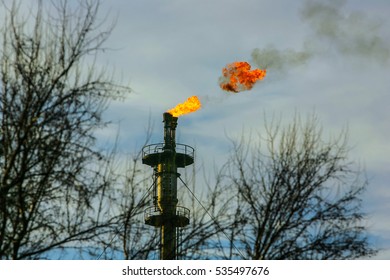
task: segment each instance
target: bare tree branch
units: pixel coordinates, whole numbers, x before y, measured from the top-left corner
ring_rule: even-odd
[[[103,23],[97,21],[99,3],[95,1],[81,2],[79,6],[71,8],[67,1],[55,2],[49,15],[44,12],[46,7],[43,1],[37,1],[36,9],[25,18],[21,17],[20,8],[16,1],[8,10],[2,31],[2,44],[0,62],[1,79],[0,126],[0,259],[38,258],[47,251],[80,241],[93,239],[107,231],[115,220],[95,213],[94,205],[106,199],[104,191],[107,187],[107,182],[101,175],[98,162],[103,160],[103,155],[94,148],[94,130],[104,125],[101,115],[110,99],[118,98],[130,90],[126,87],[116,86],[114,81],[103,72],[98,72],[93,68],[86,69],[82,67],[88,55],[98,52],[108,37],[112,28],[102,31]]]
[[[235,234],[236,242],[246,249],[246,258],[251,259],[352,259],[364,256],[369,256],[375,253],[368,243],[363,224],[364,215],[361,211],[361,195],[367,184],[361,170],[355,170],[353,163],[348,161],[347,133],[343,132],[337,137],[326,142],[322,137],[322,131],[314,115],[305,122],[296,117],[288,127],[282,129],[279,124],[267,125],[266,136],[259,136],[259,142],[243,138],[238,142],[234,142],[230,160],[222,169],[225,175],[225,186],[234,190],[230,192],[238,196],[234,226],[229,231]],[[265,144],[265,148],[260,144]]]

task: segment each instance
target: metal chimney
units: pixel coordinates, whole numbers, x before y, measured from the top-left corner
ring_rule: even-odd
[[[142,163],[152,167],[154,172],[153,199],[153,206],[145,209],[145,223],[152,226],[161,228],[161,234],[160,259],[165,260],[175,260],[177,257],[177,227],[183,227],[189,224],[189,209],[178,205],[177,192],[177,178],[181,175],[177,172],[177,168],[183,168],[194,163],[194,149],[187,145],[175,143],[175,135],[178,118],[168,113],[163,113],[164,131],[164,143],[153,144],[143,147],[142,152]]]

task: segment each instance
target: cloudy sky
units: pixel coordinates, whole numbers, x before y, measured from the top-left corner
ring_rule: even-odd
[[[162,113],[193,95],[198,95],[203,105],[200,111],[179,118],[178,141],[196,147],[197,164],[209,167],[224,161],[229,150],[228,136],[234,138],[251,131],[262,132],[264,125],[264,117],[276,116],[286,124],[297,112],[303,116],[315,112],[323,126],[324,135],[336,134],[347,127],[349,131],[349,143],[352,148],[350,157],[365,167],[370,184],[364,196],[364,209],[370,218],[367,222],[374,244],[385,249],[375,258],[390,258],[390,189],[388,185],[390,178],[390,91],[390,21],[388,17],[390,6],[389,0],[311,1],[267,0],[117,0],[103,2],[102,11],[116,19],[116,26],[106,46],[112,49],[99,57],[98,63],[114,70],[124,83],[128,83],[134,91],[124,101],[111,103],[105,118],[113,120],[114,124],[98,134],[102,144],[113,140],[119,131],[120,150],[124,153],[132,153],[142,148],[149,119],[153,125],[151,144],[162,141]],[[218,83],[222,68],[233,61],[249,61],[253,67],[267,66],[267,76],[251,90],[235,94],[225,92],[220,89]]]

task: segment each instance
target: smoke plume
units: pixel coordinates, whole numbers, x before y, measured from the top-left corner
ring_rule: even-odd
[[[390,45],[381,37],[380,32],[381,22],[378,20],[370,19],[362,12],[352,12],[348,13],[343,10],[347,0],[343,0],[315,1],[311,0],[307,1],[301,12],[302,19],[310,24],[314,34],[314,39],[320,41],[316,43],[326,44],[341,54],[356,57],[361,57],[367,59],[373,59],[382,62],[388,62],[390,54]]]
[[[304,63],[310,59],[311,55],[310,51],[303,51],[299,52],[292,50],[285,50],[281,51],[272,46],[268,46],[267,48],[261,49],[256,48],[251,55],[252,59],[260,69],[269,69],[275,71],[283,71],[289,68],[298,66]]]
[[[383,39],[380,33],[381,23],[379,20],[369,19],[363,12],[349,12],[345,11],[346,0],[307,0],[301,11],[301,16],[304,22],[308,23],[313,33],[305,40],[303,50],[299,51],[291,50],[279,50],[272,46],[261,49],[257,48],[251,54],[253,62],[260,68],[269,70],[270,73],[276,71],[281,72],[298,66],[307,62],[314,56],[319,56],[326,55],[329,49],[340,55],[383,63],[387,63],[390,59],[390,44]]]

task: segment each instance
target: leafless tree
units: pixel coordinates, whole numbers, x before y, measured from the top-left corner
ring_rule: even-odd
[[[361,196],[367,185],[364,172],[348,159],[347,133],[345,131],[327,141],[323,139],[322,131],[316,116],[312,116],[303,122],[298,116],[286,127],[281,127],[280,123],[272,122],[266,126],[266,133],[257,137],[243,138],[238,141],[232,141],[233,145],[231,156],[221,172],[228,197],[236,197],[231,205],[235,213],[231,228],[226,231],[246,259],[351,259],[370,256],[376,252],[368,242],[364,222],[364,214],[361,210]],[[223,257],[238,258],[231,254],[232,250],[231,246],[225,246]]]
[[[111,198],[108,204],[102,206],[111,217],[115,217],[116,222],[111,231],[99,238],[93,247],[89,248],[88,255],[95,258],[102,259],[124,259],[128,260],[141,259],[154,259],[157,255],[159,238],[158,231],[145,224],[144,219],[144,211],[148,204],[150,199],[151,187],[153,181],[145,166],[141,162],[141,151],[128,155],[123,158],[115,145],[109,157],[107,173],[103,176],[111,182],[111,186],[107,191],[106,196]],[[149,140],[151,135],[151,127],[149,124],[145,142],[146,144]],[[108,203],[107,199],[104,203]]]
[[[0,259],[30,259],[47,257],[54,258],[48,252],[66,247],[80,248],[80,243],[92,240],[110,230],[110,226],[116,223],[115,217],[107,217],[97,205],[104,205],[103,200],[107,199],[105,191],[111,183],[103,177],[105,160],[104,155],[94,148],[95,139],[93,134],[95,129],[103,126],[102,113],[111,99],[120,97],[130,89],[115,85],[112,77],[106,75],[104,71],[97,71],[94,59],[111,32],[112,26],[104,29],[104,21],[98,21],[99,1],[80,1],[75,7],[65,1],[40,2],[29,3],[32,8],[23,16],[19,5],[15,1],[11,6],[1,3],[6,15],[1,31],[0,73],[1,77],[0,126]]]
[[[222,185],[217,182],[215,185],[211,185],[206,181],[206,187],[202,187],[203,191],[195,191],[196,186],[191,189],[187,186],[181,191],[190,196],[185,200],[188,205],[191,201],[191,215],[190,224],[186,227],[179,230],[180,241],[179,244],[179,254],[182,259],[212,259],[219,255],[224,249],[221,240],[225,240],[231,238],[225,234],[226,230],[232,227],[231,223],[234,219],[232,217],[232,209],[230,209],[231,202],[231,198],[226,199],[225,192]],[[188,183],[183,181],[183,184],[191,185],[191,180]]]

